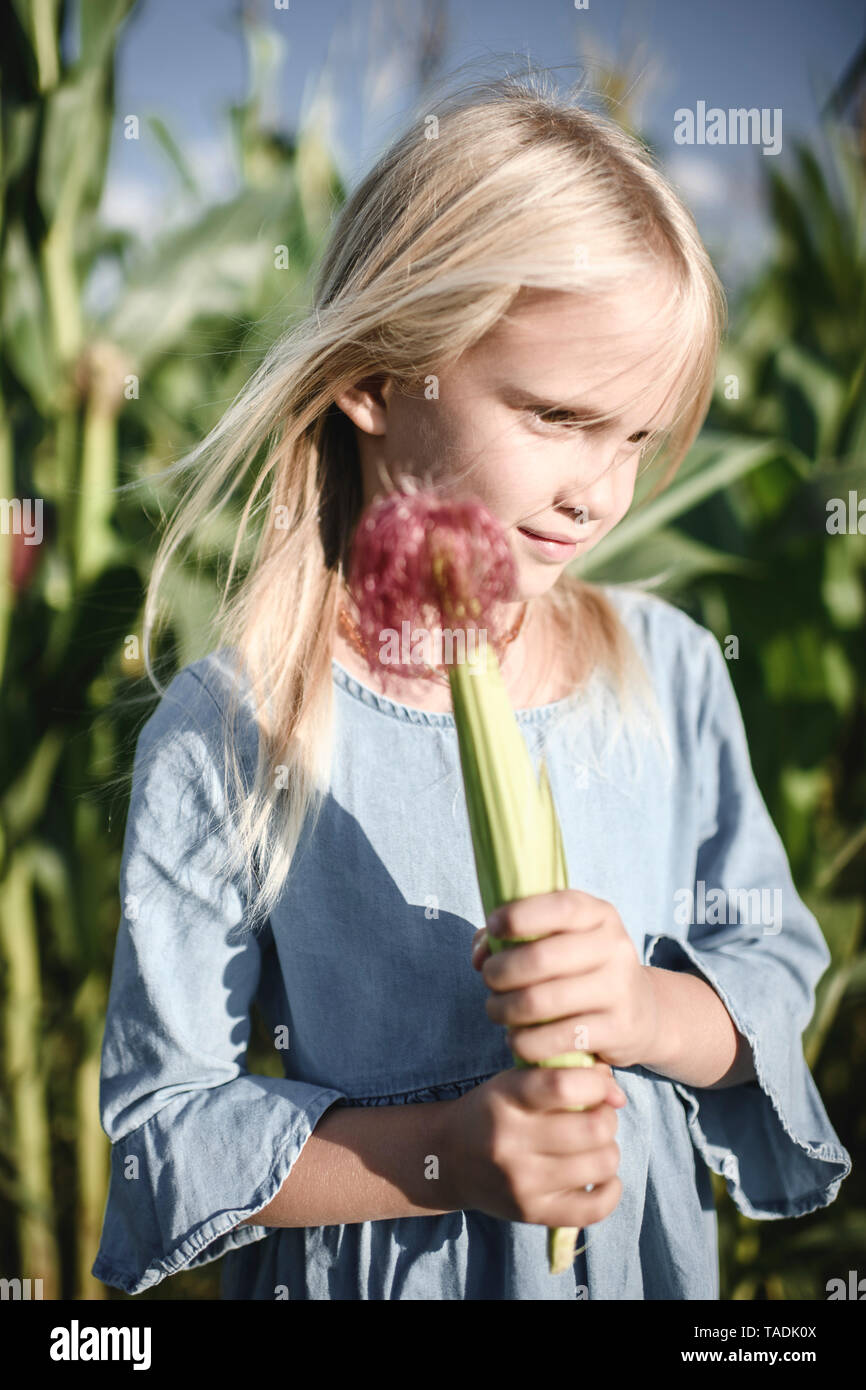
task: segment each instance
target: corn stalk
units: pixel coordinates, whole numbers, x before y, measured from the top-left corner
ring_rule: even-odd
[[[61,54],[60,26],[70,7],[47,0],[0,9],[0,386],[0,496],[42,501],[45,537],[34,547],[0,529],[0,668],[4,731],[0,746],[0,940],[5,1032],[2,1090],[12,1098],[0,1142],[10,1176],[3,1182],[23,1266],[40,1255],[40,1273],[57,1297],[102,1298],[107,1289],[89,1275],[99,1239],[108,1181],[109,1145],[99,1122],[99,1051],[118,909],[115,857],[125,808],[119,800],[113,834],[105,812],[113,778],[130,771],[133,719],[123,700],[142,667],[122,659],[125,639],[139,629],[141,600],[153,553],[153,522],[177,500],[170,488],[155,484],[146,499],[118,496],[117,485],[147,471],[150,458],[168,463],[203,434],[250,372],[247,333],[254,322],[263,351],[281,329],[343,187],[326,147],[311,128],[290,143],[264,127],[259,117],[263,29],[244,20],[251,61],[251,94],[228,113],[237,124],[241,188],[228,202],[192,207],[187,225],[145,238],[99,224],[107,154],[118,123],[113,96],[114,51],[133,0],[75,5],[76,59]],[[215,609],[222,542],[197,578],[203,602],[179,605],[169,634],[180,665],[201,654],[202,609]],[[51,1141],[61,1152],[68,1133],[75,1180],[54,1199],[76,1242],[64,1266],[73,1271],[74,1287],[61,1293],[50,1191]],[[99,261],[112,262],[120,289],[101,315],[85,308],[85,284]],[[46,1084],[32,1086],[26,1053],[51,1067],[53,1114]],[[38,1021],[56,1014],[71,987],[76,1001],[35,1047]],[[289,269],[275,268],[274,241],[293,248]],[[214,335],[213,352],[202,352],[202,332]],[[37,919],[45,937],[41,959],[36,940]],[[201,402],[214,402],[208,421]],[[126,396],[130,376],[139,388]]]
[[[52,1190],[50,1129],[47,1102],[47,1081],[43,1059],[41,975],[31,868],[26,850],[18,850],[12,857],[0,886],[0,943],[5,969],[4,1043],[5,1083],[11,1102],[11,1130],[17,1165],[17,1222],[21,1277],[43,1280],[43,1297],[54,1300],[60,1296],[60,1266]]]

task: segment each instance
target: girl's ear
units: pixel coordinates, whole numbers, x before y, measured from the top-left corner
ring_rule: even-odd
[[[387,400],[393,385],[391,379],[381,374],[365,378],[340,392],[335,397],[335,403],[358,428],[371,435],[385,435],[387,426]]]

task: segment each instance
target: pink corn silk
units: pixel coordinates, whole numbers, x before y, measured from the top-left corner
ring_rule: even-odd
[[[386,628],[395,632],[403,655],[403,622],[409,623],[406,653],[420,640],[418,629],[426,629],[433,639],[437,628],[466,631],[466,650],[471,650],[469,629],[486,630],[486,640],[500,657],[507,628],[506,614],[500,605],[513,601],[517,569],[502,525],[478,499],[447,500],[428,490],[408,493],[399,490],[368,505],[361,516],[354,536],[348,586],[358,608],[358,624],[367,662],[387,682],[389,676],[423,677],[429,673],[416,662],[381,661],[379,654],[387,639],[379,636]],[[443,642],[440,657],[445,661],[449,647]],[[433,644],[433,660],[440,654]]]

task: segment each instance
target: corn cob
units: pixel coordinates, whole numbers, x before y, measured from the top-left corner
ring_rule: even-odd
[[[502,904],[536,894],[568,887],[568,874],[560,828],[543,759],[538,780],[508,698],[494,652],[487,650],[485,668],[472,659],[448,668],[476,868],[485,916]],[[550,1273],[561,1273],[572,1267],[578,1231],[574,1228],[549,1228],[547,1248]],[[516,1068],[537,1065],[552,1067],[592,1066],[596,1058],[584,1051],[573,1051],[531,1065],[513,1054]],[[488,936],[489,949],[494,953],[532,938],[501,940]]]
[[[359,627],[369,663],[388,685],[388,675],[418,675],[417,667],[397,662],[383,668],[373,648],[383,629],[397,631],[426,612],[494,636],[482,651],[447,665],[476,871],[485,916],[507,902],[568,887],[568,874],[561,834],[544,761],[537,776],[507,694],[495,652],[497,606],[512,597],[515,578],[514,560],[500,525],[478,501],[449,502],[410,486],[368,506],[355,533],[349,587],[358,605]],[[566,1272],[574,1264],[576,1228],[550,1228],[547,1249],[550,1273]],[[573,1051],[530,1065],[512,1053],[516,1066],[593,1066],[596,1058],[586,1051]],[[488,939],[492,952],[523,942]]]

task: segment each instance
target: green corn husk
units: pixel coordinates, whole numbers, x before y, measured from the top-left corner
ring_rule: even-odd
[[[481,896],[485,917],[504,903],[570,886],[559,823],[544,762],[538,779],[507,693],[495,655],[488,643],[484,663],[475,655],[448,668],[470,829]],[[578,1233],[577,1228],[549,1228],[547,1248],[550,1273],[563,1273],[572,1267]],[[593,1066],[596,1059],[591,1053],[575,1050],[532,1065],[515,1056],[515,1067],[535,1065],[551,1067]],[[487,937],[493,953],[536,937],[504,942]]]

